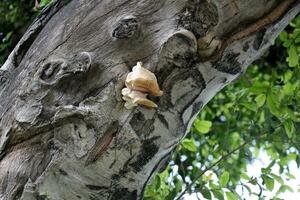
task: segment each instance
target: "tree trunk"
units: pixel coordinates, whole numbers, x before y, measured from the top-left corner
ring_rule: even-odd
[[[74,0],[62,0],[51,3],[32,24],[0,70],[0,200],[21,199],[27,200],[38,199],[65,200],[88,199],[141,199],[145,186],[155,172],[164,167],[164,163],[190,127],[193,120],[204,105],[221,89],[244,73],[248,65],[263,54],[278,34],[300,10],[300,2],[296,0],[242,0]],[[138,61],[142,61],[146,68],[154,72],[164,93],[162,97],[149,97],[159,106],[155,109],[149,109],[139,106],[131,110],[125,109],[121,94],[126,75]]]

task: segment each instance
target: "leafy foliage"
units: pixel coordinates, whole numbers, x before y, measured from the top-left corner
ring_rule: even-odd
[[[46,4],[50,2],[50,0],[41,0],[37,5],[34,0],[27,1],[23,0],[1,0],[0,3],[0,65],[3,64],[7,57],[21,37],[26,30],[29,25],[33,20],[39,12]]]
[[[281,34],[267,54],[259,61],[249,68],[247,74],[234,84],[229,86],[212,100],[199,115],[189,133],[178,148],[168,167],[163,173],[165,177],[159,180],[169,187],[162,192],[160,187],[153,188],[153,183],[150,184],[145,193],[145,199],[176,199],[185,189],[187,193],[201,194],[206,199],[221,199],[235,200],[239,199],[244,195],[237,188],[242,188],[242,191],[247,191],[249,196],[256,196],[260,199],[265,199],[267,191],[273,191],[275,183],[280,184],[278,191],[274,191],[274,199],[278,199],[278,195],[286,191],[292,191],[291,187],[285,184],[286,180],[295,178],[290,174],[288,163],[295,161],[300,165],[299,147],[300,121],[300,68],[299,64],[300,46],[300,16],[297,16]],[[265,151],[272,161],[269,165],[262,169],[257,177],[248,177],[247,172],[247,165],[257,159],[261,150]],[[278,165],[280,174],[274,174],[271,169]],[[252,191],[253,185],[260,189],[259,193]]]

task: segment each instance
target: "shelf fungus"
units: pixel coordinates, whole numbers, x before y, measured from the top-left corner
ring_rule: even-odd
[[[163,92],[161,91],[157,82],[156,76],[152,72],[148,70],[143,67],[141,62],[138,62],[136,66],[133,67],[132,72],[129,73],[126,78],[125,82],[126,88],[122,89],[123,100],[126,101],[125,106],[127,109],[131,109],[139,105],[141,105],[148,108],[156,108],[157,106],[154,102],[146,98],[148,94],[155,96],[162,96]]]

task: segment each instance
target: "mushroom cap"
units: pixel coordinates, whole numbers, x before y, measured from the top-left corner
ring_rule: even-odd
[[[129,110],[133,109],[135,107],[139,105],[132,103],[134,102],[129,101],[126,101],[124,107],[125,105],[125,109],[126,108]]]
[[[150,94],[154,96],[161,96],[163,93],[160,89],[155,76],[152,72],[142,67],[142,63],[140,62],[139,61],[135,67],[134,66],[132,72],[130,72],[127,76],[125,83],[125,84],[128,88],[132,90],[136,90],[141,92],[145,92]]]
[[[148,99],[144,98],[136,98],[138,99],[134,99],[133,103],[137,103],[136,104],[144,106],[148,108],[156,108],[158,107],[157,104],[156,104],[152,101]]]
[[[123,100],[125,100],[126,101],[125,106],[128,109],[133,109],[131,108],[138,106],[136,105],[141,105],[146,107],[149,108],[156,108],[157,106],[155,103],[145,97],[147,97],[147,94],[139,91],[132,90],[128,88],[123,88],[122,90]]]
[[[134,98],[146,98],[147,96],[147,94],[139,91],[132,90],[128,88],[123,88],[122,91],[122,95],[127,98],[133,99]]]

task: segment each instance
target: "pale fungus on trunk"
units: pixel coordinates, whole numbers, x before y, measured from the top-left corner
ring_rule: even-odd
[[[155,74],[150,71],[142,66],[143,64],[142,62],[138,62],[136,66],[133,67],[132,72],[129,73],[126,78],[125,82],[126,88],[122,89],[123,100],[126,101],[125,106],[127,109],[131,109],[139,105],[141,105],[147,108],[156,108],[157,106],[154,102],[148,99],[147,98],[148,93],[149,94],[153,96],[162,96],[164,92],[160,90]]]

